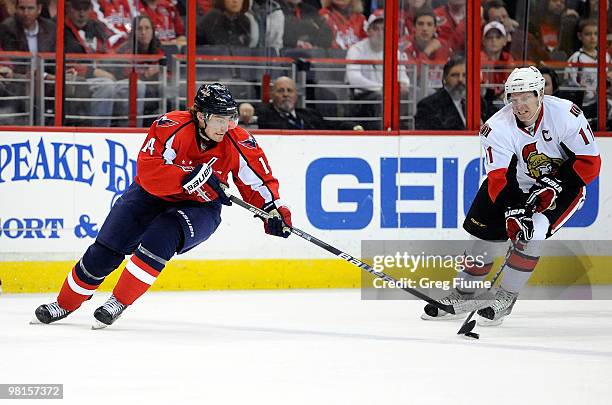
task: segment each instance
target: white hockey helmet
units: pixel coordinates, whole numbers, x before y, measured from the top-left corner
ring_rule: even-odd
[[[507,104],[509,101],[509,95],[513,93],[535,91],[538,97],[543,96],[545,85],[545,79],[537,68],[533,66],[518,68],[514,69],[508,78],[505,83],[505,94],[504,99]]]

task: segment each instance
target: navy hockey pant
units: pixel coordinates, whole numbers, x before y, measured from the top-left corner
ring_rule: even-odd
[[[151,253],[153,257],[167,261],[176,253],[184,253],[208,239],[215,231],[220,224],[221,203],[201,203],[189,201],[177,202],[169,202],[151,195],[136,183],[132,183],[128,189],[116,202],[102,226],[95,243],[88,248],[76,271],[83,281],[98,285],[109,274],[118,267],[126,255],[130,255],[136,251]],[[156,268],[155,263],[150,263]]]

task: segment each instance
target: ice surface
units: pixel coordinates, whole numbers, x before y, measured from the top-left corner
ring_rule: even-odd
[[[102,292],[69,317],[54,325],[28,325],[36,306],[56,299],[54,295],[0,295],[0,383],[64,383],[64,404],[251,404],[536,404],[612,404],[612,301],[518,301],[512,315],[500,328],[477,327],[481,340],[468,340],[455,335],[460,321],[420,321],[421,305],[418,301],[361,301],[359,290],[280,291],[148,293],[131,306],[112,328],[96,331],[91,330],[93,310],[108,297]]]

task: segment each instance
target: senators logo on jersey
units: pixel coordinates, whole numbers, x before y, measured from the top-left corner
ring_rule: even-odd
[[[557,171],[559,167],[563,162],[563,160],[558,158],[552,158],[542,153],[538,153],[536,142],[534,142],[524,146],[522,150],[522,155],[523,161],[527,164],[528,172],[527,174],[534,179],[546,174],[550,175],[554,175]]]

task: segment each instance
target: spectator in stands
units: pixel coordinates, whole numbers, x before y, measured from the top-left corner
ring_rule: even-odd
[[[546,59],[549,55],[544,46],[535,39],[532,34],[528,34],[520,27],[518,22],[510,18],[506,5],[503,0],[490,0],[484,5],[483,16],[485,24],[494,21],[502,23],[506,31],[507,43],[504,50],[510,52],[513,58],[519,60],[523,59],[536,60]]]
[[[558,96],[559,88],[559,80],[558,76],[554,70],[546,66],[538,67],[545,81],[544,95],[549,95]]]
[[[448,3],[436,8],[434,12],[437,18],[436,24],[437,26],[438,37],[442,42],[447,43],[450,47],[452,52],[464,52],[465,48],[466,32],[465,26],[466,14],[466,0],[448,0]]]
[[[414,18],[417,12],[424,9],[432,9],[431,0],[402,0],[400,4],[400,35],[409,38],[414,36]]]
[[[196,0],[197,5],[196,9],[199,16],[202,16],[209,12],[209,11],[213,9],[213,0]],[[187,1],[183,0],[184,4],[185,3]]]
[[[138,7],[139,13],[148,15],[154,23],[158,38],[163,45],[176,45],[179,47],[186,45],[185,28],[178,9],[168,0],[141,0]]]
[[[578,13],[583,19],[593,19],[597,20],[599,13],[599,0],[583,0],[581,1],[568,2],[568,7],[572,4],[571,8],[575,9]],[[610,34],[612,33],[612,9],[610,6],[610,0],[607,0],[607,15],[608,26],[607,33]]]
[[[113,49],[118,47],[127,40],[128,34],[132,28],[132,20],[134,16],[138,14],[137,9],[132,7],[134,3],[129,0],[92,0],[93,10],[98,21],[102,22],[111,33],[108,40],[110,45]]]
[[[408,43],[404,51],[408,56],[408,60],[414,60],[423,63],[429,63],[434,62],[442,64],[446,62],[450,56],[449,45],[443,40],[436,36],[437,21],[434,12],[430,10],[420,10],[415,16],[414,20],[415,30],[415,34],[413,40]]]
[[[367,37],[367,35],[364,29],[365,17],[362,13],[363,9],[362,0],[321,0],[322,7],[319,12],[331,29],[333,38],[332,43],[332,48],[341,49],[346,50],[359,41]]]
[[[4,33],[0,39],[3,49],[7,51],[15,51],[30,52],[35,55],[38,52],[48,52],[55,51],[56,45],[56,24],[52,21],[41,17],[41,13],[43,5],[43,0],[16,0],[16,10],[14,16],[10,17],[3,22]]]
[[[349,64],[346,68],[346,81],[355,88],[354,100],[382,100],[383,74],[383,66],[374,64]],[[378,10],[369,16],[366,27],[368,37],[351,46],[346,55],[347,60],[383,60],[384,32],[384,15],[383,10]],[[367,117],[381,117],[381,103],[375,104],[363,104],[356,110],[356,115]],[[404,93],[409,92],[410,81],[406,73],[405,66],[400,64],[398,71],[400,90]],[[380,121],[369,121],[363,125],[369,129],[380,129]],[[399,59],[406,60],[405,54],[400,54]]]
[[[257,116],[257,122],[260,129],[280,129],[303,130],[330,129],[348,129],[363,130],[363,128],[352,123],[333,124],[325,121],[317,111],[307,108],[296,108],[298,96],[295,81],[288,77],[282,76],[275,80],[272,90],[272,103],[261,106],[256,109],[249,103],[244,103],[240,105],[239,110],[242,123],[249,124],[252,120],[255,113]]]
[[[197,45],[223,45],[244,47],[248,47],[251,43],[251,23],[248,17],[245,15],[249,8],[248,0],[214,0],[214,8],[205,15],[197,26],[196,41]]]
[[[512,41],[512,34],[519,29],[519,23],[510,17],[505,4],[504,0],[487,0],[483,5],[483,16],[485,24],[494,21],[499,22],[503,24],[507,34],[507,39],[509,43]]]
[[[10,0],[0,0],[0,23],[1,23],[7,18],[13,15],[15,10],[14,3]]]
[[[14,89],[14,82],[9,81],[14,78],[14,73],[12,67],[7,63],[0,61],[0,125],[10,125],[19,124],[19,121],[15,120],[13,114],[20,112],[20,107],[15,105],[15,101],[11,99],[6,99],[9,97],[15,96]],[[0,45],[0,52],[4,51]],[[3,31],[0,27],[0,33]]]
[[[584,92],[582,107],[585,116],[593,126],[596,122],[597,114],[597,66],[580,66],[566,68],[565,74],[568,85],[582,88]],[[597,64],[598,22],[592,19],[580,20],[577,36],[582,44],[581,48],[568,59],[568,62],[582,64]],[[606,53],[606,63],[610,63],[610,55]],[[612,78],[612,71],[608,70],[608,79]]]
[[[277,55],[283,47],[283,41],[285,22],[285,17],[279,3],[275,0],[250,0],[250,8],[246,15],[251,22],[250,47],[263,48],[273,48]]]
[[[417,112],[415,118],[415,129],[419,130],[462,130],[466,128],[466,110],[465,106],[466,92],[466,67],[465,58],[461,55],[455,55],[444,65],[442,82],[443,87],[431,95],[421,100],[417,105]],[[491,105],[481,99],[481,118],[482,122],[486,121],[493,113]]]
[[[539,60],[532,58],[535,62],[539,62],[549,60],[564,60],[578,48],[575,36],[576,28],[579,18],[578,14],[575,10],[566,8],[564,0],[545,0],[538,3],[538,8],[531,14],[529,31],[533,36],[529,38],[529,47],[539,47],[543,46],[546,52],[546,56]]]
[[[69,64],[66,73],[66,97],[84,98],[91,97],[96,101],[80,102],[66,102],[66,114],[72,114],[101,117],[92,121],[93,126],[109,127],[111,123],[111,118],[113,111],[113,101],[107,99],[113,99],[115,92],[115,76],[107,70],[97,67],[92,62]],[[71,0],[66,2],[65,49],[65,53],[94,53],[98,54],[107,53],[109,49],[107,30],[103,24],[90,18],[90,14],[92,6],[90,0]],[[75,83],[85,81],[87,85]],[[68,85],[69,81],[74,83]]]
[[[5,20],[2,24],[2,33],[0,37],[0,43],[2,48],[7,51],[29,52],[33,54],[54,51],[56,47],[56,23],[40,16],[43,7],[42,0],[17,0],[15,4],[15,14]],[[28,94],[27,86],[25,80],[21,82],[12,82],[6,83],[6,90],[16,96],[22,96]],[[32,73],[29,66],[15,65],[14,69],[15,77],[29,78]],[[12,101],[10,107],[17,113],[25,112],[27,107],[22,101]],[[48,68],[44,78],[50,81],[54,80],[54,69]],[[52,92],[51,87],[47,91]]]
[[[126,54],[153,55],[163,56],[164,54],[161,48],[161,44],[155,33],[155,27],[153,22],[148,15],[140,15],[133,20],[131,24],[134,28],[131,33],[128,41],[119,48],[119,53]],[[158,81],[160,73],[159,61],[153,62],[145,62],[138,65],[135,69],[138,76],[137,93],[137,98],[156,98],[160,97],[159,91],[160,87],[158,84],[147,85],[146,82]],[[118,68],[114,73],[118,81],[116,85],[119,98],[123,98],[127,100],[129,93],[129,75],[132,68]],[[155,101],[145,102],[138,99],[137,106],[137,115],[140,116],[144,114],[160,114],[159,102]],[[124,116],[129,109],[127,102],[116,102],[114,108],[115,112]],[[145,120],[138,118],[136,125],[139,127],[147,127],[151,125],[154,118],[149,118]],[[122,122],[117,126],[126,126],[126,122]]]
[[[492,101],[497,100],[502,100],[504,92],[504,84],[509,74],[502,70],[508,70],[509,64],[513,62],[512,56],[507,52],[503,50],[506,44],[507,40],[506,32],[503,24],[494,20],[483,27],[483,48],[481,52],[481,80],[483,84],[488,84],[496,86],[487,89],[485,99]]]
[[[283,37],[284,46],[288,48],[299,48],[303,49],[322,48],[330,48],[332,40],[332,34],[331,30],[324,20],[318,13],[318,9],[309,4],[302,2],[302,0],[281,0],[280,4],[285,17],[284,38]]]
[[[57,12],[57,0],[45,0],[41,14],[42,17],[45,18],[50,19],[55,21],[56,20]]]

